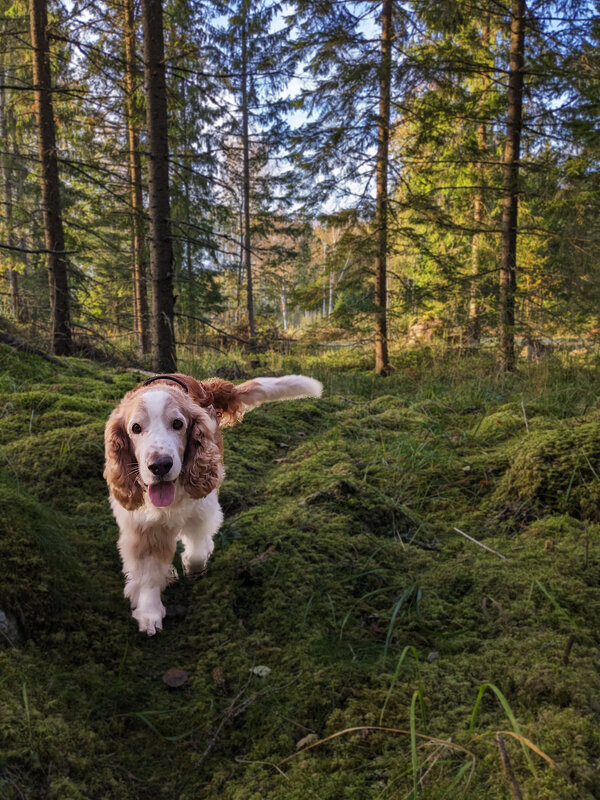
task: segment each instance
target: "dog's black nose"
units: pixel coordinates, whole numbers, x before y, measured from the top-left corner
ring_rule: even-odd
[[[148,469],[155,475],[161,477],[165,476],[171,469],[173,465],[173,460],[167,456],[163,458],[157,458],[153,463],[148,465]]]

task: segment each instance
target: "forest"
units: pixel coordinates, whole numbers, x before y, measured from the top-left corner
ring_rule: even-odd
[[[458,3],[238,2],[106,3],[3,3],[0,63],[0,97],[2,213],[0,217],[1,309],[5,326],[59,354],[105,352],[169,371],[178,357],[210,348],[255,350],[345,343],[371,346],[378,375],[390,372],[389,347],[434,338],[473,349],[493,339],[503,370],[513,370],[523,342],[531,348],[552,338],[593,337],[598,325],[598,15],[592,2],[484,4]]]
[[[600,10],[597,0],[289,0],[0,0],[0,799],[63,800],[594,800],[600,796],[600,144]],[[259,407],[224,435],[226,476],[219,494],[225,517],[204,576],[191,580],[175,553],[176,580],[164,590],[165,628],[154,637],[142,636],[130,617],[103,470],[105,422],[124,394],[150,375],[177,371],[203,379],[214,375],[234,383],[261,376],[310,375],[323,383],[323,396]]]

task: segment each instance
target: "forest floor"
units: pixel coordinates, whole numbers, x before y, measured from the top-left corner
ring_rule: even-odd
[[[193,582],[182,578],[164,592],[170,615],[161,634],[151,638],[139,634],[124,600],[114,525],[103,480],[103,427],[110,410],[138,376],[81,360],[66,360],[60,367],[0,344],[0,608],[12,623],[0,640],[0,798],[299,800],[445,798],[553,800],[600,797],[600,362],[596,356],[554,357],[507,377],[497,375],[491,356],[437,356],[425,350],[396,354],[393,378],[379,379],[370,374],[368,358],[348,351],[301,359],[266,354],[252,375],[304,372],[324,381],[324,398],[263,406],[226,434],[226,478],[220,495],[227,516],[204,578]],[[181,369],[205,378],[217,368],[234,370],[234,356],[225,363],[181,363]],[[171,667],[187,672],[188,680],[174,689],[162,677]]]

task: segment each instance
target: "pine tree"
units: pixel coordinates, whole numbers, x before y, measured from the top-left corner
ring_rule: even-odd
[[[525,0],[512,0],[510,14],[510,39],[506,131],[506,139],[504,151],[502,196],[501,241],[499,298],[501,363],[504,370],[511,371],[515,369],[515,355],[514,338],[516,281],[520,148],[522,125],[524,50],[525,24]]]
[[[172,372],[176,367],[174,317],[173,278],[173,258],[170,217],[168,128],[162,0],[142,0],[142,14],[144,33],[144,64],[149,152],[148,157],[148,183],[150,226],[150,264],[152,276],[152,333],[153,365],[156,372]]]
[[[383,376],[389,372],[387,322],[387,275],[390,177],[392,173],[389,146],[392,111],[402,74],[399,62],[399,45],[406,28],[402,24],[394,36],[394,19],[400,10],[389,0],[366,6],[300,0],[296,4],[295,22],[301,32],[293,46],[302,54],[312,86],[302,92],[298,101],[308,118],[295,137],[296,160],[304,166],[307,181],[306,196],[312,203],[339,202],[342,197],[353,198],[359,212],[370,216],[373,222],[370,232],[373,281],[371,291],[375,328],[375,370]],[[378,48],[374,46],[373,31],[379,20]]]
[[[133,314],[135,332],[138,338],[140,353],[143,357],[150,351],[148,307],[146,279],[146,262],[144,234],[144,219],[140,139],[136,109],[136,98],[138,78],[137,73],[136,25],[133,0],[123,0],[123,38],[125,54],[125,112],[129,158],[129,178],[131,190],[132,262]]]
[[[273,31],[272,26],[280,12],[279,4],[268,0],[252,3],[247,0],[235,0],[229,3],[216,3],[215,10],[219,16],[211,32],[219,47],[213,69],[224,76],[221,86],[222,115],[219,122],[221,149],[225,156],[221,161],[221,180],[229,189],[230,197],[242,200],[233,212],[240,221],[240,255],[239,274],[244,273],[246,289],[246,306],[250,349],[256,346],[256,315],[254,291],[254,271],[256,262],[260,260],[255,243],[264,231],[264,226],[271,215],[275,228],[286,203],[281,165],[278,160],[285,131],[284,113],[290,105],[283,95],[295,59],[285,47],[288,30],[285,26]],[[222,19],[227,18],[227,27],[223,27]]]
[[[35,109],[38,131],[38,153],[41,176],[42,203],[50,293],[50,302],[52,318],[52,340],[53,352],[58,355],[69,355],[71,351],[70,303],[67,276],[67,266],[61,208],[55,126],[52,97],[52,87],[48,38],[48,25],[46,0],[29,0],[30,25],[35,99]]]

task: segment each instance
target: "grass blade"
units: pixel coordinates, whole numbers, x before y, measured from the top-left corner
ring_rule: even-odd
[[[577,628],[578,626],[568,613],[549,592],[539,580],[535,580],[535,584],[551,603],[558,613],[565,617],[573,627]]]
[[[480,687],[471,718],[469,729],[469,735],[472,736],[474,729],[476,716],[482,701],[483,696],[488,689],[494,692],[499,701],[517,736],[522,745],[525,758],[531,771],[534,776],[536,775],[536,770],[528,750],[524,743],[525,737],[522,736],[519,725],[509,704],[505,697],[498,687],[491,683],[485,683]]]
[[[383,655],[384,659],[386,658],[392,638],[394,625],[397,616],[401,608],[411,595],[416,587],[413,585],[406,589],[400,597],[395,606],[390,620],[385,643]]]
[[[385,711],[400,673],[400,669],[408,652],[412,653],[416,663],[418,678],[418,689],[421,715],[425,729],[427,726],[427,722],[425,705],[424,700],[424,689],[421,676],[419,660],[417,651],[415,647],[411,645],[406,645],[399,658],[387,692],[384,701],[380,714],[379,720],[379,724],[382,725]]]
[[[415,707],[419,692],[415,691],[413,694],[411,701],[410,714],[410,732],[411,758],[413,782],[413,796],[414,800],[418,797],[418,763],[416,737],[416,730]]]

